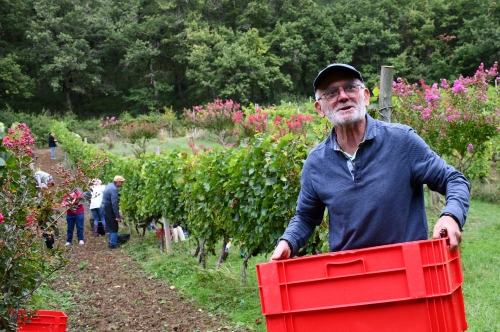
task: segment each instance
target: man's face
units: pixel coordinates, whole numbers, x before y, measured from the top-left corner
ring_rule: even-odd
[[[359,85],[359,91],[353,95],[348,95],[341,89],[340,93],[337,99],[329,100],[323,98],[315,103],[315,107],[319,114],[326,117],[334,126],[342,126],[363,121],[366,114],[366,108],[369,104],[369,90],[364,88],[364,85],[358,79],[353,76],[341,75],[343,76],[334,75],[324,80],[317,91],[317,99],[323,94],[325,90],[332,88],[344,87],[347,83],[355,83]]]
[[[115,183],[117,187],[121,187],[123,185],[123,181],[118,181]]]

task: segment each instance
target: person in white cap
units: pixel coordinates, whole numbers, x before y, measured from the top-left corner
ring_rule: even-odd
[[[328,119],[334,125],[331,134],[310,152],[302,171],[300,192],[295,213],[283,235],[278,242],[271,259],[276,260],[286,259],[295,256],[307,242],[316,228],[322,222],[326,207],[329,220],[329,248],[331,252],[428,239],[428,229],[424,198],[424,185],[446,196],[446,204],[433,230],[433,238],[439,238],[442,230],[446,229],[450,242],[450,251],[456,251],[461,240],[461,231],[466,219],[469,207],[470,185],[466,178],[436,154],[413,129],[406,125],[383,122],[373,119],[366,111],[369,102],[370,92],[365,86],[361,73],[352,66],[345,64],[331,64],[320,72],[313,83],[316,101],[315,107],[319,115]]]
[[[118,235],[119,223],[122,218],[119,211],[119,193],[118,189],[122,186],[125,179],[119,175],[115,175],[113,182],[108,184],[104,190],[102,199],[101,208],[104,212],[106,225],[106,229],[109,234],[109,249],[115,249],[119,247],[118,242]]]

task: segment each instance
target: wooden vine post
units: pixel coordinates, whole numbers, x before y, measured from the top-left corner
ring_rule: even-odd
[[[163,224],[163,228],[165,231],[164,238],[165,236],[165,241],[166,253],[168,254],[172,253],[172,243],[170,235],[170,225],[167,219],[163,217],[162,216],[161,220]],[[160,150],[159,147],[155,147],[155,154],[158,155],[160,154]]]
[[[391,123],[392,103],[392,85],[394,74],[394,67],[390,66],[382,66],[381,69],[380,87],[379,102],[379,115],[378,119],[387,122]]]
[[[170,233],[170,225],[168,221],[164,216],[161,220],[163,224],[163,228],[165,231],[165,239],[166,253],[168,254],[172,253],[172,243]]]

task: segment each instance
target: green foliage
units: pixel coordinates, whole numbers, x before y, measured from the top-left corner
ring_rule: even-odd
[[[458,0],[450,3],[441,0],[400,2],[395,0],[361,1],[300,0],[275,2],[250,0],[219,1],[216,5],[209,1],[188,2],[173,0],[146,2],[139,0],[96,0],[89,2],[82,0],[21,0],[0,2],[0,97],[15,109],[63,111],[70,108],[82,116],[118,115],[125,110],[137,115],[160,110],[163,105],[172,105],[176,112],[220,98],[230,99],[243,103],[275,104],[301,101],[313,94],[311,83],[320,69],[333,62],[349,62],[362,71],[369,87],[379,82],[379,72],[382,65],[394,65],[396,75],[414,82],[421,78],[428,81],[473,74],[480,60],[491,64],[499,58],[497,25],[500,15],[499,7],[495,2],[479,0],[470,5],[470,1]]]
[[[11,95],[15,95],[19,94],[25,98],[29,98],[33,96],[32,91],[34,88],[34,80],[23,73],[18,61],[18,57],[14,55],[10,54],[5,57],[0,59],[0,98],[4,100],[7,99]]]
[[[473,199],[475,199],[487,203],[496,204],[500,204],[500,184],[497,180],[493,180],[477,179],[472,181],[471,182],[471,186],[472,190],[471,191]]]
[[[172,223],[179,223],[188,228],[191,233],[207,239],[211,246],[222,238],[243,242],[248,252],[270,252],[294,213],[299,189],[300,175],[303,161],[306,157],[307,149],[303,139],[291,134],[278,138],[267,135],[249,140],[246,145],[229,149],[216,149],[192,156],[176,151],[158,156],[146,155],[140,159],[120,158],[107,153],[108,162],[105,168],[104,180],[110,180],[116,173],[124,176],[128,180],[121,190],[120,208],[129,219],[138,221],[146,218],[163,216]],[[70,135],[62,124],[57,124],[56,133],[66,142],[65,147],[70,158],[77,158],[85,165],[89,157],[96,154],[95,148],[85,144]]]

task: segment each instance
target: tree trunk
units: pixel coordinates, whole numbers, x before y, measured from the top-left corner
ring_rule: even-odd
[[[206,262],[205,255],[206,257],[205,250],[206,239],[204,239],[201,246],[201,250],[200,254],[199,263],[202,263],[203,269],[206,269]]]
[[[243,263],[242,272],[242,283],[245,284],[246,284],[246,271],[248,264],[248,260],[252,257],[257,255],[260,251],[260,249],[255,249],[251,251],[249,251],[249,254],[245,259]]]
[[[197,257],[200,252],[200,242],[198,237],[195,237],[195,240],[197,244],[197,247],[193,256],[193,257]]]
[[[152,62],[151,60],[149,64],[151,76],[151,82],[153,86],[154,90],[155,108],[157,111],[158,109],[158,102],[159,92],[157,86],[157,82],[156,82],[152,64]]]
[[[220,266],[224,260],[225,258],[224,259],[225,254],[225,250],[227,243],[226,239],[223,239],[222,243],[221,254],[220,252],[219,258],[217,262],[215,270],[218,270]]]
[[[72,106],[70,94],[71,90],[68,78],[65,78],[64,83],[64,88],[63,88],[65,95],[67,105],[69,110],[73,109],[72,108]]]
[[[170,235],[170,225],[166,218],[162,217],[162,223],[165,230],[165,239],[166,251],[168,254],[172,253],[172,243]]]

